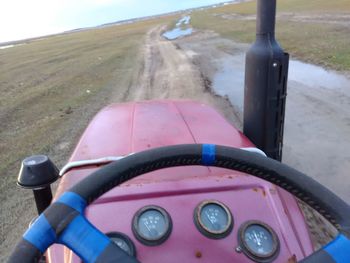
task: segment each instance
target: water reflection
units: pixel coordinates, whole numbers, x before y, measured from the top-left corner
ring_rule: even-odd
[[[345,77],[341,75],[334,71],[327,70],[319,66],[314,65],[295,60],[291,60],[289,68],[289,80],[303,83],[305,85],[312,87],[318,87],[331,89],[338,88],[338,89],[345,88],[350,86],[350,81]]]
[[[163,35],[166,39],[171,40],[177,39],[177,38],[190,35],[193,33],[193,29],[190,27],[189,26],[191,17],[189,16],[184,16],[176,23],[175,28],[164,33]]]

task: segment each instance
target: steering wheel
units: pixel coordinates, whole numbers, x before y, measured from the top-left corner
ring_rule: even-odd
[[[310,263],[329,263],[350,262],[350,206],[326,188],[311,178],[279,162],[256,153],[229,147],[209,144],[189,144],[163,147],[149,150],[134,154],[107,165],[91,174],[64,193],[41,214],[35,222],[25,233],[15,248],[8,262],[12,263],[23,262],[37,262],[49,246],[56,243],[64,244],[76,253],[85,262],[106,262],[137,263],[137,259],[130,256],[113,243],[109,238],[93,226],[84,216],[84,209],[99,197],[116,186],[139,175],[163,168],[198,165],[219,167],[244,172],[270,182],[283,188],[296,197],[302,200],[320,213],[339,230],[339,235],[331,242],[321,249],[299,262]]]

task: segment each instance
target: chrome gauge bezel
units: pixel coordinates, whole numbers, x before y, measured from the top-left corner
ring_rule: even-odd
[[[198,204],[194,211],[194,222],[198,230],[205,236],[212,239],[221,239],[227,237],[231,232],[233,228],[233,217],[230,210],[226,205],[219,201],[215,200],[204,200],[206,201],[202,201],[199,205]],[[219,206],[224,210],[226,214],[228,219],[228,223],[226,227],[222,230],[220,231],[216,231],[208,229],[202,221],[201,218],[201,212],[204,207],[210,204],[214,204]]]
[[[278,257],[280,246],[280,242],[276,233],[270,226],[265,223],[262,222],[257,220],[251,220],[242,224],[239,229],[238,234],[238,241],[241,249],[245,255],[254,261],[260,263],[267,263],[272,261]],[[266,255],[259,254],[250,249],[246,242],[244,237],[246,231],[248,227],[252,226],[253,225],[258,225],[264,228],[271,234],[273,241],[273,248],[272,252]]]
[[[166,210],[161,207],[154,205],[150,205],[143,207],[136,212],[133,218],[132,225],[132,230],[137,240],[139,241],[143,244],[149,246],[155,246],[159,245],[163,243],[167,240],[171,233],[172,229],[172,222],[171,218],[169,214]],[[140,218],[142,214],[149,210],[155,210],[159,212],[164,217],[166,230],[163,235],[158,238],[154,239],[149,238],[143,235],[139,229],[138,224]]]
[[[130,238],[127,235],[120,232],[110,232],[105,235],[114,243],[113,238],[118,238],[123,240],[128,246],[131,254],[128,253],[130,256],[136,257],[136,249],[134,244]],[[125,252],[127,253],[126,251]]]

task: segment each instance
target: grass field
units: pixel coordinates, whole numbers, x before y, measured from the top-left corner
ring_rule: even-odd
[[[350,12],[350,2],[347,0],[336,0],[332,1],[324,0],[307,0],[309,1],[301,0],[277,0],[277,6],[278,12],[286,12],[311,13],[325,13],[323,12],[339,13]],[[212,12],[217,13],[230,13],[234,12],[240,14],[256,14],[256,1],[249,1],[251,2],[246,2],[235,5],[231,5],[219,7],[211,10]]]
[[[88,118],[96,112],[90,108],[93,103],[95,111],[107,103],[109,91],[119,85],[124,86],[128,84],[122,81],[128,80],[133,73],[140,46],[146,31],[157,23],[167,22],[169,18],[139,22],[134,24],[117,26],[51,37],[8,49],[0,50],[0,120],[1,124],[0,137],[0,188],[13,187],[16,176],[15,172],[19,169],[20,161],[25,156],[36,153],[51,154],[54,146],[60,143],[65,135],[72,133],[75,128],[74,115],[78,114],[82,118]]]
[[[331,20],[340,21],[339,14],[350,14],[350,1],[346,0],[337,0],[333,1],[321,0],[278,0],[277,13],[276,37],[285,50],[291,53],[292,57],[301,59],[308,62],[314,63],[338,70],[350,70],[350,25],[345,25],[338,23],[331,23],[321,16],[328,14]],[[256,13],[256,1],[243,3],[216,8],[192,13],[192,24],[195,28],[213,30],[224,37],[247,43],[254,41],[255,35],[255,19],[251,15]],[[307,17],[314,17],[321,21],[315,22],[311,20],[290,21],[287,15],[290,14]],[[238,14],[232,19],[227,19],[227,15],[233,15]],[[246,19],[248,15],[251,19]]]

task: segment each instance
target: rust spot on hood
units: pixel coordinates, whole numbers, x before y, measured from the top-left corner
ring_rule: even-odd
[[[297,263],[297,260],[296,255],[293,255],[292,257],[288,259],[287,263]]]
[[[265,196],[266,198],[266,193],[265,189],[257,188],[256,187],[252,189],[253,191],[258,193],[258,191],[259,193],[261,189],[261,192],[264,198]]]

